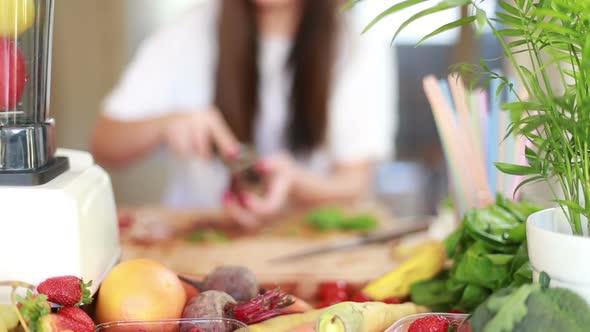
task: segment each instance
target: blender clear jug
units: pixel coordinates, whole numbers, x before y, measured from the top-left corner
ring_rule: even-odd
[[[49,111],[53,15],[54,0],[0,0],[0,173],[0,177],[8,172],[37,172],[48,167],[55,167],[55,155],[56,146],[53,121],[48,117]]]

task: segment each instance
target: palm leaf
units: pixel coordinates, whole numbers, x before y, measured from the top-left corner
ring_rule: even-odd
[[[474,22],[477,18],[476,16],[468,16],[470,17],[465,17],[444,25],[428,34],[419,41],[416,46],[418,46],[425,42],[427,40],[435,36],[447,31],[466,25]]]
[[[396,39],[399,34],[404,29],[410,24],[415,21],[423,17],[439,12],[454,8],[459,7],[466,4],[470,2],[469,0],[457,0],[455,1],[448,1],[442,2],[430,8],[421,11],[412,16],[407,20],[402,23],[395,33],[392,39],[392,43]]]
[[[381,13],[368,24],[365,28],[362,33],[369,31],[372,27],[384,18],[400,11],[426,1],[428,0],[407,0],[390,7]]]

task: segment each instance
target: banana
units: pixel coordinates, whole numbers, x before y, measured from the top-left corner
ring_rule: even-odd
[[[389,298],[403,298],[409,296],[411,285],[419,281],[431,279],[441,272],[447,259],[446,254],[446,250],[443,244],[437,241],[430,241],[416,246],[415,251],[408,259],[400,264],[397,268],[374,281],[370,283],[361,291],[378,302]]]

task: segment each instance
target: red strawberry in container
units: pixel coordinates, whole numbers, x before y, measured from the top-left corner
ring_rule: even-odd
[[[78,306],[92,303],[91,293],[88,287],[92,286],[92,281],[86,283],[81,279],[75,276],[62,276],[60,277],[49,278],[37,286],[37,291],[41,294],[45,294],[50,302],[66,307],[69,306]]]
[[[407,332],[448,332],[450,325],[451,327],[451,322],[446,318],[442,316],[436,315],[431,315],[418,319],[411,324]]]
[[[95,332],[96,327],[93,321],[83,310],[78,307],[65,307],[60,309],[58,313],[46,315],[41,318],[38,324],[38,332],[59,332],[63,331],[82,332]]]

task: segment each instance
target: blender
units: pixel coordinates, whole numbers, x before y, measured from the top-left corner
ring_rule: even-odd
[[[65,275],[75,275],[87,281],[94,280],[91,289],[94,293],[101,281],[120,258],[120,246],[115,202],[110,178],[104,170],[95,164],[88,152],[60,149],[56,145],[56,122],[49,116],[53,14],[54,0],[0,0],[0,280],[17,280],[37,284],[49,277]],[[9,301],[9,289],[0,289],[0,303]]]

